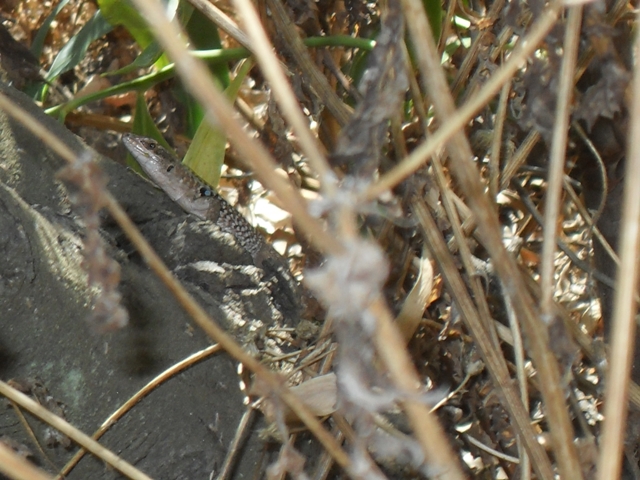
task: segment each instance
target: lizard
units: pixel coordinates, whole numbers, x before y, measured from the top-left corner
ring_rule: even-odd
[[[192,214],[201,220],[210,221],[219,227],[221,231],[232,235],[238,244],[250,254],[255,265],[263,269],[268,274],[273,274],[277,282],[278,298],[274,298],[282,307],[296,311],[296,322],[302,309],[302,298],[300,285],[290,272],[288,263],[243,216],[210,186],[201,181],[177,158],[153,139],[128,133],[122,136],[122,143],[132,155],[149,179],[163,191],[186,212]]]

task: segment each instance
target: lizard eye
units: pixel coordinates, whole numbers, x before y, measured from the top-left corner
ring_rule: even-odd
[[[200,190],[200,194],[203,196],[212,196],[212,192],[210,188],[208,187],[201,187]]]
[[[169,165],[166,170],[167,172],[171,172],[175,167],[174,165]]]
[[[157,143],[153,141],[150,141],[148,145],[148,148],[152,150],[155,150],[157,146]]]

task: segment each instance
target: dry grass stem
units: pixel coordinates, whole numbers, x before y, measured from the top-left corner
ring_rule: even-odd
[[[588,226],[592,231],[595,238],[601,245],[603,247],[611,261],[612,261],[618,266],[621,264],[618,256],[609,243],[604,237],[595,223],[594,219],[587,210],[573,187],[568,179],[565,176],[564,187],[582,217]]]
[[[0,442],[0,472],[16,480],[50,480],[53,478],[45,472],[39,469],[18,454],[14,452],[7,446],[4,443]]]
[[[505,83],[500,93],[498,108],[496,114],[496,122],[493,141],[491,147],[489,163],[489,190],[491,197],[494,201],[497,197],[500,185],[500,162],[503,138],[504,123],[506,118],[509,92],[511,91],[509,83]]]
[[[532,299],[526,292],[517,266],[502,244],[498,219],[496,214],[484,193],[477,168],[473,162],[473,154],[466,138],[461,131],[454,135],[447,148],[452,158],[451,169],[460,186],[465,192],[469,203],[476,216],[483,243],[491,255],[497,272],[506,288],[519,317],[523,319],[526,335],[530,345],[530,353],[540,373],[546,380],[542,385],[542,392],[547,410],[554,447],[558,453],[558,462],[561,474],[577,479],[581,478],[580,464],[573,443],[574,432],[564,404],[564,397],[558,364],[549,347],[548,333],[539,323]],[[404,5],[410,34],[414,42],[423,53],[418,63],[426,89],[433,99],[437,114],[444,119],[450,118],[456,111],[443,73],[430,29],[420,3],[415,0],[405,0]],[[559,6],[547,8],[542,18],[555,19]],[[533,462],[534,468],[540,468]]]
[[[205,0],[190,0],[189,2],[221,29],[239,43],[249,50],[252,50],[252,43],[250,38],[239,28],[235,22],[216,6]]]
[[[529,404],[528,379],[525,370],[525,348],[521,333],[521,328],[512,306],[511,306],[509,297],[505,294],[504,299],[512,337],[512,344],[514,348],[514,352],[518,384],[523,405],[525,410],[529,411]],[[521,476],[521,480],[527,480],[531,478],[531,463],[524,444],[522,437],[518,437],[518,450],[522,465]]]
[[[511,158],[507,160],[501,176],[500,187],[502,189],[508,188],[515,174],[524,164],[529,155],[539,140],[541,135],[533,129],[522,142],[518,149]]]
[[[444,480],[463,480],[465,476],[459,466],[459,462],[448,441],[441,426],[436,418],[422,402],[411,400],[411,393],[418,393],[418,389],[421,383],[406,349],[401,335],[394,323],[384,302],[379,299],[372,306],[372,310],[377,319],[376,343],[379,353],[390,373],[395,384],[401,391],[409,394],[404,407],[411,421],[414,431],[424,450],[429,469],[435,475]]]
[[[407,178],[419,168],[448,141],[462,129],[495,95],[505,83],[509,81],[522,64],[535,50],[543,38],[555,24],[560,8],[557,3],[553,1],[536,22],[527,35],[519,41],[516,48],[505,63],[494,73],[481,90],[458,110],[450,112],[441,126],[428,140],[418,147],[406,158],[399,164],[383,176],[364,193],[363,200],[372,200]],[[412,14],[425,16],[423,12],[411,12]],[[442,92],[450,95],[448,88]]]
[[[245,411],[238,424],[234,438],[229,447],[229,451],[224,462],[214,480],[225,480],[230,477],[235,460],[241,449],[242,442],[247,433],[247,430],[253,419],[256,412],[254,408],[247,408]]]
[[[540,478],[547,479],[554,478],[553,470],[546,454],[537,440],[528,415],[518,392],[513,385],[506,363],[499,350],[495,349],[482,321],[449,252],[444,240],[438,232],[438,227],[422,201],[416,201],[412,206],[413,211],[420,223],[423,235],[433,255],[459,309],[462,317],[471,333],[479,349],[496,386],[501,392],[505,400],[505,406],[510,413],[512,422],[523,440]]]
[[[268,0],[268,4],[271,12],[275,27],[281,35],[302,73],[308,80],[311,87],[317,94],[340,125],[344,125],[349,121],[352,111],[339,97],[332,87],[327,78],[313,61],[298,32],[297,27],[291,20],[285,7],[280,0]]]
[[[540,279],[542,293],[540,309],[542,317],[545,321],[550,322],[552,318],[554,287],[554,262],[556,250],[557,223],[560,204],[567,146],[567,136],[574,79],[575,62],[577,58],[582,16],[582,6],[576,6],[569,9],[567,27],[565,34],[564,49],[557,99],[556,114],[556,121],[554,126],[549,165],[549,174],[545,207],[543,231],[543,246]]]
[[[298,138],[299,143],[302,150],[308,158],[310,163],[323,180],[320,185],[324,188],[331,188],[331,179],[334,175],[322,153],[323,149],[309,129],[308,120],[304,117],[299,104],[291,87],[287,80],[255,9],[251,2],[247,0],[233,0],[236,6],[244,24],[246,32],[252,40],[253,47],[252,51],[264,74],[270,82],[271,88],[285,117],[289,122]]]
[[[477,273],[477,269],[472,260],[472,255],[465,235],[457,213],[457,209],[462,209],[462,205],[466,206],[453,192],[447,184],[445,177],[444,170],[439,158],[436,155],[433,160],[433,169],[437,183],[442,195],[441,200],[450,221],[456,242],[456,249],[460,254],[465,269],[470,278],[471,289],[476,302],[478,315],[484,326],[485,331],[491,341],[493,350],[499,351],[499,341],[493,323],[480,277]],[[456,207],[453,206],[455,201]]]
[[[470,72],[477,60],[483,45],[485,42],[490,30],[489,28],[482,28],[479,33],[474,39],[469,51],[465,57],[456,76],[452,84],[451,90],[454,97],[457,97],[461,89],[470,76]],[[504,0],[498,0],[493,2],[487,15],[482,21],[487,26],[492,25],[497,21],[502,13],[504,5]],[[497,57],[497,53],[502,50],[507,41],[500,42],[494,52],[494,61]],[[442,52],[444,45],[440,44],[437,51]],[[505,29],[511,31],[510,27],[505,27]],[[450,5],[456,5],[452,1]],[[504,36],[509,38],[510,34]]]
[[[198,362],[221,350],[218,344],[208,347],[196,353],[177,363],[158,375],[148,383],[108,417],[91,437],[96,441],[104,435],[104,433],[137,404],[141,400],[153,390],[172,377]],[[81,448],[61,470],[56,478],[58,480],[63,480],[87,452]]]
[[[640,176],[640,71],[636,63],[632,85],[632,103],[630,108],[631,116],[624,185],[624,197],[622,215],[620,245],[620,266],[618,273],[614,307],[610,361],[607,378],[605,417],[600,454],[598,460],[598,480],[606,480],[619,477],[621,469],[621,455],[623,438],[625,433],[628,402],[629,378],[634,350],[637,304],[634,298],[638,283],[638,249],[640,245],[640,233],[638,229],[640,222],[640,190],[637,186],[637,180]],[[634,48],[635,53],[640,52],[640,36],[636,36]]]
[[[0,394],[6,397],[39,418],[69,437],[75,442],[123,474],[134,480],[151,480],[149,477],[104,447],[87,435],[77,429],[61,418],[53,414],[33,400],[5,383],[0,381]]]

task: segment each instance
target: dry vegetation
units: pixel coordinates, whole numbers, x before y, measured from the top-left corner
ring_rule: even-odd
[[[638,87],[633,85],[631,3],[595,2],[563,8],[558,2],[446,2],[427,18],[423,7],[435,2],[413,0],[377,2],[353,1],[259,2],[256,16],[249,1],[216,3],[247,36],[219,24],[224,47],[248,46],[257,62],[244,81],[233,112],[200,63],[196,63],[151,1],[135,0],[189,91],[221,126],[231,144],[227,152],[228,173],[249,168],[295,221],[295,237],[289,224],[272,225],[270,237],[282,243],[307,284],[326,308],[322,330],[299,359],[331,349],[323,334],[332,332],[337,352],[292,378],[298,383],[331,370],[337,375],[339,408],[320,424],[298,398],[282,389],[279,377],[252,359],[186,298],[181,299],[201,327],[258,376],[261,394],[282,398],[267,409],[283,439],[292,433],[282,410],[285,403],[294,410],[346,474],[356,478],[410,478],[565,479],[616,478],[624,455],[624,478],[637,478],[636,437],[620,443],[627,424],[635,426],[640,399],[633,359],[637,231],[630,227],[638,222],[639,193],[631,192],[623,203],[623,180],[637,177],[637,133],[627,145],[627,129],[636,132]],[[61,92],[80,92],[92,75],[130,63],[132,40],[121,27],[94,43],[80,66],[53,82]],[[71,112],[66,120],[76,128],[126,130],[136,98],[122,94]],[[143,90],[152,114],[169,138],[183,135],[181,111],[165,95],[175,84],[166,81]],[[41,55],[45,69],[95,6],[73,2],[65,8]],[[27,44],[49,10],[40,2],[24,2],[11,11],[10,31]],[[303,38],[342,35],[376,39],[372,52],[337,44],[330,48],[306,48]],[[306,479],[302,459],[292,441],[269,473]],[[245,178],[222,186],[237,188],[240,203],[251,203],[259,190]],[[614,310],[615,257],[605,245],[620,239],[623,266]],[[602,339],[613,340],[609,379]],[[272,173],[276,168],[286,169],[291,183]],[[112,198],[100,199],[112,213],[118,210]],[[230,65],[231,77],[240,69],[237,60]],[[632,407],[626,421],[627,388]]]

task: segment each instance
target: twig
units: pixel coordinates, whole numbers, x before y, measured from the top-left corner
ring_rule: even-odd
[[[10,402],[20,422],[26,430],[28,435],[34,443],[40,453],[49,465],[51,467],[55,470],[59,469],[58,468],[49,457],[42,447],[39,441],[29,423],[17,404],[14,402]]]
[[[523,404],[526,410],[529,411],[529,399],[527,379],[525,368],[525,350],[519,322],[512,307],[510,298],[506,295],[503,296],[512,335],[517,376],[521,396]],[[525,451],[523,439],[518,435],[517,439],[519,456],[522,464],[521,473],[521,480],[527,480],[531,478],[531,463],[529,457]]]
[[[248,405],[236,429],[236,433],[229,447],[229,450],[226,456],[223,464],[215,478],[215,480],[225,480],[230,476],[234,461],[241,448],[241,444],[245,437],[246,437],[247,429],[253,419],[256,410],[252,407]],[[215,472],[214,470],[210,476],[212,479]]]
[[[415,433],[426,455],[426,460],[433,469],[440,473],[440,479],[463,480],[465,476],[459,466],[459,462],[434,414],[429,412],[425,405],[418,401],[412,400],[407,400],[404,406],[413,427]],[[405,347],[404,341],[383,301],[379,299],[373,303],[372,310],[377,319],[376,346],[382,358],[390,372],[395,385],[403,392],[411,393],[416,391],[420,381],[414,366]]]

